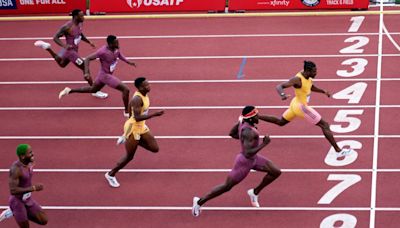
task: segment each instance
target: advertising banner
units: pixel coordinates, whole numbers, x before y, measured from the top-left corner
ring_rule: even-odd
[[[75,9],[80,9],[84,11],[86,10],[86,0],[0,0],[0,15],[12,15],[19,14],[17,15],[28,14],[33,14],[44,13],[48,14],[59,13],[68,13]]]
[[[90,0],[90,10],[92,13],[101,12],[109,13],[126,12],[126,13],[133,12],[167,12],[176,11],[174,12],[183,11],[224,11],[225,7],[225,0],[111,0]]]
[[[369,5],[369,0],[244,0],[229,0],[229,10],[235,11],[236,10],[304,10],[310,10],[333,9],[367,9]]]

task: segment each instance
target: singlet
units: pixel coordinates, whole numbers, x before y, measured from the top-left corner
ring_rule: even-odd
[[[295,95],[296,95],[294,99],[296,99],[299,103],[306,104],[309,102],[309,98],[311,93],[312,82],[312,78],[306,79],[301,72],[300,72],[296,74],[296,77],[299,77],[301,80],[302,85],[301,88],[295,88]]]
[[[253,126],[246,122],[243,122],[239,124],[239,136],[241,147],[241,153],[244,154],[244,145],[242,137],[242,132],[245,128],[249,128],[256,133],[258,140],[256,140],[253,146],[254,147],[258,146],[260,143],[259,133],[257,129]]]
[[[143,105],[142,105],[140,113],[140,115],[144,115],[143,114],[147,115],[149,110],[150,102],[149,97],[147,94],[146,96],[142,95],[139,91],[136,91],[133,96],[139,96],[142,100]],[[132,113],[131,118],[133,119],[133,123],[137,123],[135,125],[137,126],[139,124],[144,126],[145,122],[145,120],[137,122],[136,121],[134,118],[134,112],[132,109]]]
[[[107,46],[108,45],[105,45],[96,51],[96,57],[100,59],[101,65],[101,72],[107,73],[108,74],[112,74],[116,68],[117,64],[117,59],[120,58],[120,52],[117,48],[114,52],[110,50]]]
[[[72,45],[72,49],[78,51],[78,46],[81,40],[82,36],[81,37],[82,31],[82,23],[80,23],[77,25],[76,25],[71,21],[70,21],[63,25],[70,28],[68,32],[69,33],[65,35],[66,41],[67,44]]]
[[[31,180],[33,175],[33,167],[30,165],[26,166],[19,161],[16,161],[12,164],[18,167],[22,172],[22,176],[20,177],[18,187],[25,188],[32,186]],[[23,195],[24,194],[19,194],[14,196],[17,198],[22,199]]]

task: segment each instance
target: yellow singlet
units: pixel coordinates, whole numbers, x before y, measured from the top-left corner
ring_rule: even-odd
[[[137,122],[134,117],[134,112],[132,109],[132,114],[130,118],[125,122],[124,127],[124,134],[127,138],[128,137],[132,134],[134,135],[135,140],[140,140],[140,135],[147,133],[149,129],[145,124],[145,120]],[[138,91],[136,91],[133,96],[133,97],[138,96],[141,98],[143,104],[141,108],[140,115],[147,115],[149,110],[150,102],[148,95],[144,96]]]

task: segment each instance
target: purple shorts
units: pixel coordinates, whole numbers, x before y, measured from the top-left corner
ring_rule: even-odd
[[[97,76],[94,83],[98,85],[107,85],[113,88],[117,88],[118,85],[121,84],[121,81],[116,77],[110,74],[105,73],[100,71],[100,72]]]
[[[83,60],[78,54],[77,50],[73,49],[67,49],[69,50],[63,49],[59,52],[58,56],[59,55],[62,59],[64,61],[68,60],[76,65],[81,65],[83,64]]]
[[[234,165],[228,176],[237,183],[241,182],[249,173],[251,169],[258,170],[262,171],[264,166],[266,165],[268,160],[264,157],[260,155],[256,155],[250,159],[246,158],[242,153],[239,153],[236,157]]]
[[[25,201],[23,201],[14,196],[10,196],[9,201],[9,205],[15,219],[18,223],[21,222],[28,221],[29,217],[33,217],[42,210],[41,206],[34,200],[31,198]]]

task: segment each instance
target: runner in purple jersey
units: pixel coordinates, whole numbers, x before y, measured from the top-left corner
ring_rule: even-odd
[[[16,152],[19,159],[12,164],[9,174],[9,186],[11,195],[9,198],[9,204],[10,208],[2,212],[0,216],[0,221],[13,216],[20,227],[29,227],[29,220],[41,225],[46,225],[48,221],[46,213],[42,209],[40,205],[32,198],[32,192],[37,191],[43,191],[43,184],[37,184],[33,185],[32,182],[33,169],[34,155],[31,148],[28,144],[20,144],[17,148]]]
[[[258,124],[258,110],[253,106],[246,106],[242,112],[241,120],[231,129],[230,134],[231,138],[239,139],[241,144],[241,152],[236,157],[234,166],[228,175],[225,183],[217,186],[210,192],[202,198],[194,197],[193,200],[192,214],[196,217],[200,215],[200,208],[208,201],[222,194],[231,190],[236,185],[242,181],[249,173],[251,169],[259,171],[266,172],[267,174],[256,188],[247,191],[253,206],[259,207],[258,198],[260,191],[279,177],[281,173],[280,169],[273,164],[269,159],[257,154],[262,149],[269,144],[270,140],[269,136],[264,136],[262,142],[260,142],[259,133],[254,125]]]
[[[91,45],[95,49],[95,45],[89,40],[86,37],[82,32],[82,30],[84,19],[84,15],[83,11],[79,9],[72,10],[72,20],[64,24],[54,36],[53,39],[56,44],[63,48],[58,54],[53,51],[50,44],[41,40],[35,42],[34,45],[42,48],[49,52],[50,54],[58,64],[62,68],[66,67],[71,61],[73,63],[84,72],[84,63],[83,59],[79,56],[78,51],[80,41],[84,41]],[[92,95],[99,98],[105,98],[109,95],[98,90],[98,93],[93,93]],[[84,78],[91,86],[93,83],[92,77],[85,76]],[[66,40],[65,44],[59,39],[64,36]]]
[[[84,64],[85,68],[85,77],[90,77],[89,66],[89,62],[98,58],[100,59],[101,67],[99,72],[92,86],[87,87],[83,87],[74,89],[67,87],[58,94],[60,99],[64,96],[71,93],[94,93],[98,91],[107,85],[122,92],[122,96],[125,109],[124,114],[127,117],[131,116],[128,110],[129,94],[129,88],[116,77],[112,74],[116,68],[117,64],[117,60],[120,59],[128,64],[136,67],[136,64],[126,59],[124,55],[120,52],[119,47],[119,42],[116,36],[110,34],[107,38],[107,44],[99,49],[94,53],[85,58]]]

